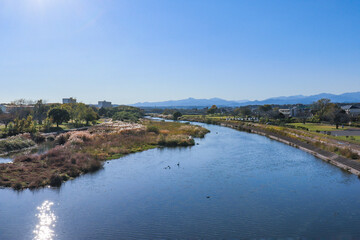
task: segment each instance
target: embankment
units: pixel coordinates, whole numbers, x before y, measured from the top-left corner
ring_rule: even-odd
[[[225,127],[229,127],[238,130],[261,135],[297,148],[307,152],[325,161],[360,177],[360,162],[358,161],[359,155],[350,149],[344,147],[344,145],[340,143],[334,147],[334,143],[328,143],[322,139],[313,138],[309,137],[309,134],[302,136],[301,131],[288,129],[276,130],[268,126],[257,124],[252,124],[240,122],[220,121],[209,121],[205,119],[199,119],[183,118],[183,120],[195,121],[220,125]]]

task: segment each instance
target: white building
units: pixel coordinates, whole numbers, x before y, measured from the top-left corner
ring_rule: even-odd
[[[353,105],[347,105],[340,107],[349,115],[355,116],[360,115],[360,107]]]
[[[296,117],[297,113],[297,108],[295,107],[287,109],[279,109],[279,112],[286,116],[287,117]]]
[[[69,98],[64,98],[62,99],[63,103],[63,104],[72,103],[76,103],[76,99],[71,97]]]
[[[112,107],[112,103],[110,102],[108,102],[104,100],[105,101],[98,101],[98,107],[101,108],[111,108]]]

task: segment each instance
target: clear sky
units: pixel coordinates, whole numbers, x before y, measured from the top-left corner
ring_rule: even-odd
[[[303,94],[308,95],[326,92],[337,93],[360,91],[360,1],[341,0],[337,1],[327,0],[285,0],[281,1],[273,0],[221,0],[217,1],[205,0],[95,0],[0,0],[0,102],[6,102],[21,98],[30,99],[45,99],[49,102],[60,102],[63,97],[75,97],[81,102],[92,103],[106,99],[115,103],[124,104],[146,101],[157,101],[188,98],[207,98],[218,97],[230,100],[255,99]]]

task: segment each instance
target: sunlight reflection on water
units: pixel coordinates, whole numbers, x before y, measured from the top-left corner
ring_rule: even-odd
[[[39,220],[38,224],[36,225],[36,229],[33,231],[35,235],[34,240],[52,240],[55,234],[53,228],[55,227],[56,217],[53,211],[51,211],[51,208],[54,203],[49,201],[44,201],[41,206],[37,207],[37,208],[39,212],[36,216]]]

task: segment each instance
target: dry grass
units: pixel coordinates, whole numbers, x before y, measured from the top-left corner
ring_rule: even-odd
[[[137,124],[132,127],[128,124],[125,126],[122,124],[108,126],[101,125],[98,129],[94,127],[89,131],[77,131],[65,133],[57,136],[55,140],[58,146],[41,155],[27,155],[18,157],[14,159],[13,163],[7,164],[0,164],[0,186],[11,187],[15,189],[34,188],[50,185],[55,187],[60,186],[62,182],[76,177],[84,173],[95,171],[101,168],[104,160],[118,158],[127,154],[142,151],[159,146],[187,146],[194,145],[194,139],[190,136],[203,136],[208,130],[197,126],[189,126],[178,123],[166,123],[150,122],[146,121],[145,124],[155,126],[157,130],[147,131],[145,126]]]
[[[23,149],[34,146],[37,144],[35,142],[31,140],[30,135],[31,134],[23,134],[17,136],[9,137],[3,140],[0,140],[0,154],[6,153],[8,152],[15,151]]]
[[[58,146],[44,154],[40,155],[26,155],[15,158],[13,163],[9,164],[0,164],[0,186],[11,187],[15,189],[30,188],[40,187],[48,185],[51,185],[51,179],[54,179],[54,176],[60,176],[63,181],[76,177],[83,173],[97,170],[101,168],[101,162],[86,154],[82,153],[75,153],[63,146]]]

